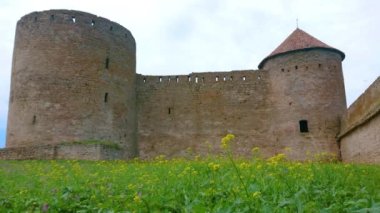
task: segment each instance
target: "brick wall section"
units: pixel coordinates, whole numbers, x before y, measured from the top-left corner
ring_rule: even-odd
[[[179,76],[178,84],[175,76],[137,76],[138,135],[139,147],[141,157],[148,158],[163,154],[169,156],[185,156],[191,153],[204,155],[220,153],[219,144],[222,137],[228,133],[235,133],[237,144],[233,145],[236,155],[249,156],[253,147],[259,147],[264,157],[271,156],[280,153],[286,153],[290,159],[303,160],[313,158],[313,155],[324,152],[339,155],[336,137],[340,127],[339,122],[346,106],[340,55],[331,51],[318,49],[287,54],[276,57],[267,61],[263,70],[256,70],[204,73],[193,73],[188,76]],[[299,121],[304,119],[308,120],[309,133],[300,133]]]
[[[136,143],[136,129],[135,56],[135,41],[130,32],[119,24],[97,16],[82,12],[66,10],[51,10],[28,14],[20,19],[17,24],[13,60],[6,147],[35,146],[66,142],[92,140],[104,140],[116,142],[126,150],[126,158],[137,156]]]
[[[36,146],[20,147],[14,147],[10,148],[0,149],[0,160],[21,160],[38,159],[42,160],[63,159],[69,159],[92,160],[102,160],[123,159],[124,155],[123,150],[118,149],[106,145],[98,144],[67,144],[49,145]]]
[[[348,162],[373,163],[380,163],[380,77],[375,80],[375,81],[348,109],[341,122],[342,129],[339,137],[342,157],[343,161]]]
[[[140,154],[141,158],[149,158],[162,154],[170,157],[179,156],[185,156],[190,153],[203,155],[220,153],[220,139],[228,133],[235,133],[237,144],[233,145],[236,152],[242,155],[249,155],[252,148],[260,145],[264,154],[272,153],[276,149],[270,141],[266,140],[268,132],[266,128],[269,124],[267,119],[271,109],[267,107],[268,81],[268,73],[264,71],[245,70],[245,71],[193,73],[188,76],[138,76],[137,100],[138,110],[138,137]]]
[[[21,160],[38,159],[49,160],[54,159],[55,154],[55,150],[54,146],[50,145],[45,145],[41,146],[36,146],[20,147],[16,147],[0,149],[0,160]]]

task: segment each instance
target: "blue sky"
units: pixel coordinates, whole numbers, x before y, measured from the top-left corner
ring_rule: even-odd
[[[0,147],[4,147],[12,58],[12,53],[16,23],[19,18],[33,11],[38,11],[50,9],[71,9],[84,11],[105,17],[122,25],[129,29],[135,37],[137,44],[137,72],[142,74],[161,75],[186,74],[191,72],[214,71],[224,71],[242,69],[256,69],[259,62],[279,45],[296,28],[296,20],[298,17],[300,28],[328,44],[345,52],[346,58],[343,63],[347,100],[349,105],[380,75],[380,62],[378,58],[380,49],[380,12],[380,1],[362,0],[268,0],[264,1],[246,0],[141,0],[137,1],[127,0],[121,1],[113,0],[103,1],[97,0],[89,1],[67,0],[63,1],[57,0],[0,0],[0,57]]]

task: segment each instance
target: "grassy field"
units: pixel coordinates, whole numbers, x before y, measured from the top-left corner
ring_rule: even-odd
[[[267,160],[263,160],[257,157],[247,160],[233,159],[227,151],[225,156],[200,159],[196,158],[191,160],[179,159],[166,160],[163,156],[151,161],[41,161],[0,161],[0,212],[187,212],[380,212],[380,166],[343,164],[339,163],[304,163],[286,162],[285,156],[281,154]]]

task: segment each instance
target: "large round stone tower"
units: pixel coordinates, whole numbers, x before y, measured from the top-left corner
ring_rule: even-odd
[[[76,141],[107,141],[119,144],[125,151],[125,158],[137,156],[136,135],[136,118],[135,69],[136,63],[134,38],[127,29],[116,23],[94,15],[82,12],[69,10],[50,10],[41,12],[35,12],[22,17],[17,24],[13,60],[9,113],[6,146],[10,148],[27,146],[50,145]]]
[[[268,97],[273,107],[272,111],[270,132],[274,143],[281,148],[288,147],[292,150],[290,156],[293,159],[304,159],[313,158],[313,155],[324,153],[333,153],[338,155],[339,151],[336,138],[339,131],[341,117],[346,108],[346,103],[344,85],[342,70],[342,61],[345,56],[343,52],[329,46],[308,34],[300,29],[296,29],[284,42],[259,64],[259,68],[268,71],[271,84],[271,91]]]

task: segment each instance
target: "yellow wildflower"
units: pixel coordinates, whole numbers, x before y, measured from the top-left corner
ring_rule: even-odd
[[[252,148],[251,152],[254,153],[260,152],[258,151],[260,150],[259,147],[255,147],[253,148]]]
[[[218,171],[220,169],[220,165],[216,163],[212,163],[212,162],[208,164],[208,167],[213,171]]]
[[[136,193],[133,199],[135,201],[133,202],[140,203],[141,202],[141,198],[139,194],[137,193]]]
[[[261,196],[261,192],[259,191],[257,191],[252,194],[253,199],[259,198]]]
[[[227,134],[226,136],[222,138],[221,143],[221,148],[225,150],[229,148],[230,142],[236,137],[232,134]]]

